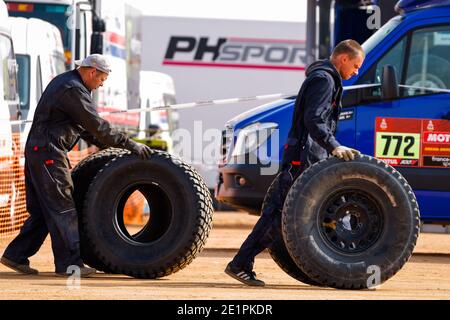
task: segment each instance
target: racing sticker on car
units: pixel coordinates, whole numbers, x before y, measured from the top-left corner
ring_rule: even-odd
[[[393,166],[417,167],[450,168],[450,121],[446,120],[425,119],[385,118],[376,118],[375,137],[375,156],[381,160]]]

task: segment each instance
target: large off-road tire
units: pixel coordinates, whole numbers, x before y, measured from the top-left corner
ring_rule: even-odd
[[[276,264],[285,272],[290,276],[299,281],[303,283],[317,286],[321,284],[313,280],[299,268],[291,257],[287,249],[282,236],[281,229],[278,236],[275,239],[268,251],[270,255]],[[272,190],[276,187],[273,182],[268,189],[267,194],[275,192]],[[266,196],[263,201],[262,210],[268,205],[268,197]]]
[[[386,281],[399,271],[411,256],[419,234],[420,219],[418,206],[414,193],[405,179],[395,169],[376,159],[368,156],[361,156],[348,163],[333,157],[313,165],[296,180],[287,197],[283,211],[282,230],[287,248],[296,265],[312,279],[324,285],[341,289],[359,289],[375,287]]]
[[[142,160],[131,154],[122,154],[109,161],[94,178],[86,195],[80,221],[80,230],[88,245],[103,264],[114,272],[138,278],[157,278],[166,276],[187,266],[203,248],[212,225],[212,201],[208,190],[202,179],[195,170],[180,160],[165,153],[155,151],[150,160]],[[137,190],[145,196],[150,208],[150,220],[138,234],[131,235],[124,226],[123,210],[128,197]]]
[[[82,213],[84,201],[90,185],[97,173],[110,161],[120,155],[129,153],[127,150],[114,148],[109,148],[93,154],[85,158],[74,167],[71,174],[74,185],[74,192],[73,197],[78,213]],[[82,260],[86,264],[100,271],[108,273],[114,273],[100,261],[86,241],[86,237],[80,231],[80,243]]]
[[[123,149],[113,148],[108,148],[92,154],[80,161],[73,169],[71,173],[74,184],[74,189],[75,191],[73,195],[77,208],[82,208],[85,196],[88,190],[90,184],[95,176],[103,167],[107,163],[118,156],[122,154],[131,153],[128,151]]]
[[[305,284],[316,286],[323,286],[322,284],[316,281],[311,278],[304,272],[298,267],[290,255],[287,249],[282,236],[280,232],[280,236],[275,240],[270,249],[268,249],[270,255],[275,263],[287,274],[293,278]]]

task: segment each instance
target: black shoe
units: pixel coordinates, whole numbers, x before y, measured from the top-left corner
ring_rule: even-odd
[[[28,275],[36,275],[39,273],[38,270],[32,268],[28,265],[23,264],[19,264],[4,257],[2,257],[0,261],[2,264],[12,269],[17,272]]]
[[[87,278],[92,276],[96,274],[96,269],[87,267],[79,267],[79,274],[80,278]],[[77,274],[72,268],[72,272],[56,272],[55,274],[60,277],[65,277],[74,276]]]
[[[256,275],[253,271],[249,272],[244,270],[237,270],[232,266],[231,261],[227,266],[225,270],[225,273],[237,280],[249,286],[265,286],[265,284],[263,281],[256,279]]]

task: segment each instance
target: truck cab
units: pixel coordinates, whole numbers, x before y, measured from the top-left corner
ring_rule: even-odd
[[[113,6],[102,5],[102,0],[83,1],[79,0],[6,0],[10,16],[31,19],[38,19],[43,20],[57,27],[61,35],[64,51],[66,70],[73,70],[75,66],[75,61],[83,59],[90,54],[97,53],[106,55],[110,61],[113,71],[104,86],[94,93],[93,97],[98,107],[98,112],[107,112],[127,109],[127,85],[122,82],[127,79],[126,40],[125,5],[123,1],[119,1]],[[115,116],[107,116],[106,118],[117,126],[123,128],[131,126],[137,126],[139,120],[134,116],[120,114]]]
[[[366,59],[358,75],[344,82],[344,93],[343,106],[338,126],[337,139],[341,144],[358,149],[363,153],[374,156],[398,169],[412,186],[419,202],[422,221],[429,223],[450,223],[450,142],[450,1],[426,1],[410,0],[397,2],[396,9],[399,15],[393,18],[363,44]],[[223,138],[223,163],[219,165],[220,176],[216,189],[216,196],[218,200],[253,213],[259,213],[265,193],[277,173],[261,174],[266,167],[279,167],[284,145],[291,125],[295,96],[256,108],[229,121],[226,125]],[[265,139],[253,139],[262,131],[266,131]],[[253,164],[235,160],[239,158],[254,159]]]
[[[136,131],[140,124],[140,118],[138,113],[125,113],[121,111],[139,108],[139,72],[141,68],[140,60],[141,48],[139,30],[141,13],[127,4],[124,0],[115,1],[114,6],[109,2],[102,0],[6,0],[10,16],[30,19],[34,18],[46,21],[57,27],[61,35],[64,49],[65,65],[67,70],[75,69],[75,60],[84,59],[87,55],[97,53],[107,56],[113,70],[104,85],[93,93],[93,99],[97,106],[97,111],[104,114],[104,118],[110,122],[117,128],[124,131]],[[86,148],[83,142],[76,147],[81,150]]]
[[[74,69],[74,60],[82,59],[90,52],[93,41],[89,36],[93,34],[93,13],[89,1],[69,0],[27,0],[23,1],[17,0],[5,0],[7,5],[10,17],[37,18],[49,22],[58,28],[61,34],[64,48],[65,61],[67,69]]]

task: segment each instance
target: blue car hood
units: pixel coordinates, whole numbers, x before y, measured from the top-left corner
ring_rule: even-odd
[[[269,115],[275,112],[278,112],[286,108],[292,107],[295,101],[295,97],[291,98],[282,99],[259,106],[249,110],[231,119],[226,123],[226,127],[237,127],[242,128],[248,125],[256,122],[263,121]]]

